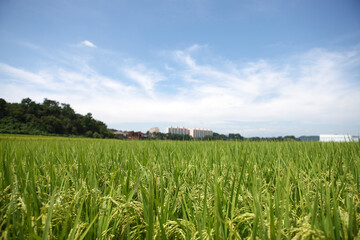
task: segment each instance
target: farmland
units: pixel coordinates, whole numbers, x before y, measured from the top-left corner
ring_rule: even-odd
[[[347,239],[360,238],[360,143],[281,142],[169,141],[128,141],[76,138],[0,135],[0,239],[200,239]]]

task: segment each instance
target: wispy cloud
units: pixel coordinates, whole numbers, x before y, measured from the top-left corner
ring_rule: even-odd
[[[156,68],[151,68],[146,64],[133,61],[119,61],[117,57],[110,59],[112,67],[107,74],[97,68],[101,58],[91,59],[79,56],[66,59],[75,62],[53,68],[45,68],[32,71],[12,66],[5,63],[0,63],[0,93],[6,100],[18,101],[27,96],[39,102],[45,97],[68,103],[81,113],[92,112],[95,117],[113,126],[121,126],[121,123],[137,123],[141,122],[181,124],[198,127],[209,127],[222,132],[238,132],[252,135],[293,134],[310,131],[320,133],[319,125],[325,125],[354,132],[358,131],[360,119],[360,83],[359,79],[360,53],[358,48],[337,52],[324,49],[312,49],[305,53],[275,61],[263,59],[252,62],[238,63],[227,60],[217,60],[216,64],[197,57],[204,51],[209,51],[207,46],[193,45],[186,49],[171,51],[159,66],[171,66],[162,71]],[[68,64],[80,66],[76,68],[67,68]]]
[[[46,84],[46,81],[44,77],[39,73],[40,74],[35,74],[22,69],[13,67],[9,65],[2,63],[0,63],[0,73],[1,73],[8,77],[6,77],[2,78],[2,81],[12,83],[23,83],[25,82],[31,84]]]
[[[187,95],[193,97],[193,101],[206,101],[210,105],[204,108],[203,112],[210,111],[220,113],[214,118],[218,120],[223,119],[243,121],[306,121],[339,122],[346,119],[355,122],[360,120],[359,106],[360,102],[359,92],[360,88],[359,80],[350,75],[360,64],[358,50],[339,52],[331,52],[319,49],[313,49],[306,53],[290,57],[291,62],[280,64],[273,64],[266,60],[262,60],[237,66],[233,63],[225,62],[220,66],[199,65],[187,50],[183,51],[179,50],[173,52],[174,59],[183,63],[187,67],[179,73],[184,79],[197,80],[191,81],[192,85]]]
[[[81,42],[80,45],[93,48],[96,48],[96,45],[91,42],[87,40],[85,40]]]
[[[163,75],[156,71],[151,71],[147,69],[142,65],[137,65],[135,66],[129,67],[125,67],[123,70],[126,76],[131,79],[138,83],[142,89],[146,92],[147,95],[151,97],[155,97],[155,84],[160,81],[162,81],[165,79]]]

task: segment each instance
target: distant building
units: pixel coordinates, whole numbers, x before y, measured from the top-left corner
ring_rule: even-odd
[[[207,136],[213,136],[213,134],[212,130],[208,129],[203,129],[193,128],[191,129],[190,130],[190,135],[194,138],[203,138]]]
[[[327,135],[323,134],[325,135],[320,135],[319,140],[321,142],[348,142],[353,141],[353,137],[350,135],[339,135],[341,134],[333,135]]]
[[[213,131],[209,129],[190,128],[180,127],[169,127],[166,129],[166,133],[172,134],[185,135],[189,135],[194,138],[203,138],[207,136],[213,136]]]
[[[126,138],[129,139],[133,140],[137,140],[145,138],[145,134],[139,131],[140,132],[128,131],[130,132],[126,132]]]
[[[126,137],[126,132],[124,131],[112,131],[112,133],[118,136],[122,137]]]
[[[166,133],[173,134],[184,135],[188,135],[190,134],[190,130],[186,128],[182,127],[167,127],[166,132]]]
[[[157,127],[153,127],[149,129],[149,133],[159,133],[160,131],[161,130]]]
[[[314,136],[301,136],[299,137],[300,141],[319,141],[319,136],[316,136],[312,135]]]

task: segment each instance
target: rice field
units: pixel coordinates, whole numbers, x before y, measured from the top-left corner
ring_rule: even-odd
[[[52,137],[0,135],[0,239],[360,239],[360,143],[280,142],[231,142],[215,141],[211,142],[193,141],[130,141],[83,139]]]

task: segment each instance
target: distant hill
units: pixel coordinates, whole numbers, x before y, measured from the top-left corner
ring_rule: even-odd
[[[37,103],[28,98],[23,99],[20,103],[9,103],[0,97],[0,133],[7,133],[32,134],[48,134],[71,135],[77,135],[98,138],[112,138],[114,136],[104,123],[93,118],[91,113],[86,114],[85,116],[78,114],[67,104],[57,102],[53,100],[45,99],[42,104]]]
[[[301,136],[299,137],[300,141],[319,141],[319,138],[321,137],[317,136]]]

